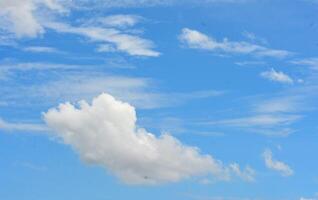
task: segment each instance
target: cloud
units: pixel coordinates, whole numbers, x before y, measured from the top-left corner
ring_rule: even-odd
[[[56,53],[60,52],[60,51],[52,47],[38,46],[28,46],[30,47],[26,47],[22,49],[24,51],[38,53]]]
[[[235,62],[236,65],[243,66],[257,66],[264,65],[267,63],[263,61],[241,61],[239,62]]]
[[[15,0],[5,0],[0,2],[0,30],[4,33],[1,33],[0,42],[8,45],[9,32],[15,35],[19,38],[26,37],[36,37],[45,32],[45,30],[49,28],[61,33],[77,34],[88,38],[94,42],[103,43],[104,48],[99,48],[99,52],[105,51],[105,45],[112,45],[115,51],[125,52],[133,56],[142,56],[157,57],[161,54],[153,49],[154,45],[152,41],[144,39],[137,35],[130,33],[130,34],[118,29],[133,26],[143,18],[135,15],[113,15],[89,20],[80,27],[76,27],[60,22],[55,19],[58,17],[49,17],[50,15],[57,16],[57,14],[66,13],[71,7],[66,5],[68,1],[50,0],[27,0],[23,1]],[[57,52],[53,49],[44,47],[30,47],[25,49],[26,51],[39,52]]]
[[[150,40],[144,39],[136,35],[133,35],[121,32],[122,31],[112,28],[104,28],[96,26],[84,26],[76,27],[63,23],[54,22],[46,23],[46,27],[54,30],[61,33],[77,34],[78,35],[84,36],[90,39],[91,41],[100,43],[100,42],[113,45],[113,49],[117,50],[115,51],[125,52],[133,56],[140,56],[157,57],[161,54],[153,49],[154,45]]]
[[[135,15],[126,15],[121,14],[117,15],[112,15],[100,18],[97,19],[97,21],[106,26],[123,28],[124,27],[128,27],[136,25],[142,18],[142,17]]]
[[[292,64],[300,65],[309,66],[311,69],[318,70],[318,58],[312,57],[314,58],[308,58],[302,59],[291,61]]]
[[[276,160],[274,160],[272,154],[271,150],[267,149],[263,152],[262,156],[263,156],[266,167],[272,170],[278,171],[282,176],[290,176],[294,174],[293,170],[286,164],[280,161]]]
[[[43,132],[48,131],[48,128],[44,125],[40,124],[24,123],[13,123],[7,122],[0,118],[0,130],[2,130],[8,132],[22,132],[20,131],[27,132],[25,131],[32,132]]]
[[[69,103],[60,104],[58,108],[54,108],[43,114],[45,122],[55,131],[58,137],[62,138],[65,144],[71,145],[79,154],[83,160],[89,163],[101,165],[116,175],[119,179],[128,184],[157,184],[171,182],[176,182],[194,176],[198,176],[211,175],[216,178],[222,180],[227,180],[230,175],[230,169],[224,167],[221,161],[215,159],[209,155],[202,155],[196,147],[187,146],[183,144],[171,135],[165,134],[159,137],[136,125],[137,120],[135,108],[128,104],[117,100],[112,96],[104,93],[94,99],[91,105],[84,101],[79,102],[79,106],[75,106]]]
[[[2,75],[2,79],[8,79],[13,73],[11,72],[16,71],[26,71],[35,70],[39,71],[58,70],[65,70],[76,69],[82,67],[86,67],[88,66],[80,65],[74,65],[64,64],[54,63],[28,62],[22,63],[24,62],[19,63],[11,62],[0,63],[0,75]],[[1,77],[0,79],[1,81]]]
[[[272,114],[258,114],[260,115],[255,115],[250,117],[238,118],[226,120],[222,120],[213,122],[210,122],[210,124],[220,124],[233,126],[242,127],[261,126],[266,126],[264,127],[279,125],[287,125],[301,118],[302,117],[298,115],[280,114],[282,115]]]
[[[281,96],[268,99],[255,103],[254,108],[255,106],[255,111],[259,113],[286,113],[297,112],[306,109],[306,105],[304,105],[304,102],[305,98],[301,95],[288,95],[284,96]]]
[[[236,163],[234,163],[229,166],[236,175],[242,179],[248,182],[254,182],[255,180],[255,175],[256,173],[251,167],[247,166],[245,170],[243,171],[242,172],[238,164]]]
[[[60,13],[65,12],[65,8],[56,0],[22,0],[24,1],[18,0],[2,0],[0,3],[0,21],[1,29],[10,32],[14,34],[18,37],[35,37],[40,34],[44,33],[44,28],[41,23],[41,19],[39,11],[41,9],[48,11],[52,11]]]
[[[91,7],[108,8],[127,8],[131,7],[133,8],[140,7],[144,7],[165,6],[170,6],[183,4],[196,5],[208,4],[219,3],[242,3],[250,1],[251,0],[202,0],[199,2],[192,0],[184,0],[180,1],[176,0],[115,0],[117,1],[109,0],[101,0],[97,1],[97,3],[92,6],[91,1],[87,0],[80,0],[79,2],[82,7],[86,7],[87,6]]]
[[[253,33],[251,32],[245,31],[241,34],[248,39],[253,42],[260,43],[265,45],[268,44],[267,40],[263,38],[261,38],[257,36]]]
[[[271,70],[262,72],[260,75],[264,78],[275,82],[278,82],[286,84],[293,84],[294,82],[294,81],[291,77],[284,73],[279,71],[277,71],[272,68]]]
[[[219,42],[215,39],[204,34],[198,31],[187,28],[183,28],[180,35],[179,34],[179,39],[185,46],[189,48],[220,52],[236,54],[251,54],[257,56],[261,56],[279,58],[283,58],[291,54],[290,52],[284,50],[280,50],[272,49],[262,46],[255,44],[250,43],[241,41],[237,42],[230,41],[226,38]]]
[[[318,194],[313,195],[316,197],[309,197],[311,198],[305,197],[300,197],[300,199],[298,200],[317,200],[318,198]]]
[[[220,96],[225,93],[222,91],[212,90],[192,91],[172,92],[158,91],[156,82],[152,79],[144,77],[119,76],[111,74],[106,74],[101,71],[104,66],[74,65],[46,63],[11,63],[0,65],[0,75],[3,75],[0,80],[2,87],[0,87],[0,93],[5,95],[0,95],[0,102],[6,102],[6,107],[25,106],[51,106],[61,101],[65,101],[69,100],[74,102],[82,99],[86,100],[90,100],[97,95],[101,93],[106,92],[121,100],[130,102],[133,106],[143,109],[153,109],[166,107],[179,106],[195,100]],[[21,83],[15,81],[17,77],[23,75],[26,82]],[[39,78],[35,81],[33,77]],[[41,80],[41,84],[37,83]]]
[[[234,118],[228,119],[211,121],[200,123],[206,125],[210,125],[224,127],[222,126],[238,128],[246,131],[260,134],[268,136],[274,136],[285,137],[296,131],[288,127],[291,125],[291,124],[301,119],[303,117],[300,115],[292,114],[270,113],[252,113],[254,114],[247,117]]]

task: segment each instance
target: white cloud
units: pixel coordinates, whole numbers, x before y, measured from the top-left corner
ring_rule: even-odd
[[[264,78],[269,80],[282,83],[287,84],[293,84],[294,82],[294,81],[291,77],[284,73],[279,71],[277,71],[272,68],[271,70],[262,72],[260,75]]]
[[[256,114],[246,117],[237,118],[221,120],[211,121],[205,122],[201,124],[220,126],[226,126],[230,127],[239,128],[246,131],[260,134],[268,136],[274,136],[285,137],[296,131],[294,130],[288,127],[288,126],[302,118],[302,116],[298,115],[288,114],[270,113],[266,114],[260,113],[261,114]]]
[[[26,47],[22,49],[24,51],[38,53],[57,53],[60,51],[52,47],[40,46],[28,46],[30,47]]]
[[[63,69],[73,69],[81,67],[85,67],[82,65],[70,65],[66,64],[50,63],[32,62],[18,63],[11,62],[7,63],[4,63],[0,64],[0,72],[4,73],[7,72],[14,70],[24,71],[33,70],[44,70]]]
[[[142,17],[135,15],[125,15],[119,14],[121,15],[112,15],[105,17],[103,17],[96,20],[106,26],[115,27],[128,27],[136,25],[142,18]]]
[[[316,194],[315,197],[309,197],[311,198],[305,197],[300,197],[300,200],[318,200],[318,194]]]
[[[283,58],[291,54],[290,52],[284,50],[280,50],[272,49],[259,45],[241,41],[237,42],[230,41],[226,38],[219,42],[215,39],[204,34],[198,31],[187,28],[184,28],[179,36],[179,40],[185,45],[190,48],[207,50],[210,51],[219,51],[227,53],[244,54],[251,54],[257,56],[262,56],[279,58]]]
[[[276,160],[274,160],[272,154],[271,150],[267,149],[263,152],[263,154],[262,155],[264,159],[265,164],[267,168],[277,171],[283,176],[290,176],[294,174],[293,170],[286,164],[280,161]]]
[[[115,52],[117,51],[116,47],[113,46],[115,45],[107,44],[102,44],[101,46],[100,44],[96,50],[98,52]]]
[[[89,20],[80,27],[76,27],[56,21],[55,17],[48,17],[50,15],[45,12],[51,11],[53,16],[57,13],[61,13],[66,12],[66,8],[61,5],[65,1],[53,0],[27,0],[23,1],[17,0],[5,0],[0,2],[0,30],[4,31],[3,35],[7,35],[11,33],[15,34],[18,38],[25,37],[35,37],[45,32],[45,29],[49,28],[62,33],[68,33],[80,35],[88,38],[94,42],[110,44],[114,45],[114,50],[127,53],[134,56],[145,56],[156,57],[161,54],[153,49],[154,45],[152,41],[142,38],[135,34],[125,32],[115,28],[123,28],[133,26],[142,19],[142,17],[131,15],[115,15]],[[41,52],[57,52],[53,49],[44,47],[30,47],[25,49],[26,51]],[[8,37],[1,36],[2,43],[8,43],[6,38]],[[104,48],[100,48],[100,51],[105,50],[105,45]],[[104,27],[108,25],[108,29]]]
[[[255,103],[255,111],[261,113],[286,113],[295,112],[306,109],[306,107],[303,102],[304,102],[304,98],[300,95],[299,96],[295,95],[294,96],[290,95],[288,96],[282,96],[265,100],[261,100],[260,102]]]
[[[0,130],[2,130],[8,132],[26,131],[31,132],[41,132],[48,131],[48,128],[44,125],[40,124],[24,123],[12,123],[5,121],[4,120],[0,118]]]
[[[253,42],[260,43],[265,45],[269,43],[265,40],[267,39],[261,38],[257,36],[253,33],[251,32],[245,31],[241,34],[248,39]]]
[[[236,163],[234,163],[229,166],[236,175],[242,179],[246,181],[251,182],[255,181],[255,175],[256,173],[251,167],[247,166],[244,171],[241,171],[241,170],[238,164]]]
[[[41,21],[41,17],[39,17],[39,9],[53,10],[56,12],[64,12],[65,10],[58,0],[22,0],[24,1],[18,0],[2,0],[0,3],[0,21],[1,29],[14,33],[18,37],[34,37],[44,32],[43,24],[42,26]]]
[[[234,126],[241,127],[262,126],[267,126],[269,127],[277,125],[287,125],[301,118],[302,117],[298,115],[282,114],[281,115],[275,114],[258,114],[260,115],[256,115],[249,117],[239,118],[209,122],[211,124],[220,124]]]
[[[84,36],[95,42],[109,43],[113,44],[117,51],[124,52],[128,53],[129,55],[136,56],[143,56],[156,57],[160,55],[160,53],[154,50],[153,51],[154,44],[149,40],[141,38],[138,36],[124,33],[119,30],[112,28],[104,28],[93,26],[87,26],[75,27],[62,23],[52,22],[46,24],[46,27],[50,28],[58,32],[65,33],[75,34],[79,35]]]
[[[231,168],[225,168],[221,162],[208,155],[201,155],[197,148],[184,145],[175,138],[167,134],[157,137],[155,135],[136,125],[137,120],[135,108],[127,103],[122,102],[109,95],[104,93],[94,99],[91,105],[84,101],[79,102],[79,106],[75,106],[69,103],[60,104],[58,108],[51,109],[46,113],[44,113],[44,119],[48,126],[55,130],[58,137],[62,138],[65,144],[71,145],[80,155],[83,160],[89,163],[101,165],[112,172],[124,182],[130,184],[157,184],[169,182],[174,182],[194,176],[212,175],[216,178],[223,180],[227,180],[230,176],[231,172]]]
[[[263,61],[241,61],[239,62],[235,62],[236,65],[243,66],[255,66],[264,65],[267,63]]]
[[[3,73],[2,87],[0,87],[0,93],[5,95],[0,95],[0,102],[7,102],[6,106],[29,105],[41,105],[50,106],[61,101],[77,101],[83,99],[90,100],[95,96],[101,93],[106,92],[121,100],[130,102],[134,106],[143,109],[150,109],[183,105],[190,101],[207,98],[216,97],[224,94],[222,91],[210,90],[195,91],[173,92],[167,93],[163,91],[158,91],[156,83],[154,80],[148,78],[140,77],[118,76],[109,74],[105,74],[99,71],[91,72],[97,68],[102,69],[103,66],[69,65],[46,63],[18,63],[14,64],[6,64],[0,65],[0,75]],[[41,75],[42,84],[38,84],[32,81],[28,85],[15,82],[15,78],[24,74],[31,74],[29,73]],[[33,80],[33,76],[27,75],[24,80]],[[32,69],[32,72],[27,71]]]
[[[316,70],[318,70],[318,58],[312,57],[314,58],[308,58],[297,60],[291,61],[292,64],[301,65],[308,66],[313,69]]]
[[[198,5],[216,3],[242,3],[250,1],[251,0],[201,0],[200,2],[192,0],[181,0],[183,1],[175,0],[115,0],[117,1],[111,0],[98,0],[96,4],[92,5],[90,0],[80,0],[79,2],[83,8],[88,6],[90,7],[109,8],[116,8],[125,7],[123,8],[130,7],[142,7],[163,6],[169,6],[181,4],[185,4],[194,5],[192,4]]]

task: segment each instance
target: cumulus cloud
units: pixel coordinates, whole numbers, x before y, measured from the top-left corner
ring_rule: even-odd
[[[263,152],[263,154],[262,155],[264,159],[265,164],[267,168],[277,171],[283,176],[290,176],[294,174],[293,170],[286,164],[280,161],[273,159],[272,153],[271,150],[267,149]]]
[[[14,34],[18,37],[34,37],[44,32],[44,28],[41,23],[41,19],[39,16],[39,9],[43,9],[49,10],[60,13],[65,12],[65,8],[62,6],[58,0],[22,0],[24,1],[18,0],[2,0],[0,3],[0,21],[1,29],[5,30]]]
[[[217,40],[202,33],[198,31],[187,28],[183,28],[180,35],[179,34],[179,39],[183,44],[189,48],[197,49],[201,49],[211,51],[218,51],[226,53],[245,54],[250,54],[258,56],[262,56],[278,58],[283,58],[291,54],[290,52],[284,50],[280,50],[272,49],[262,46],[242,41],[237,42],[235,41],[230,41],[226,38],[221,41],[217,41]]]
[[[287,84],[293,84],[294,82],[294,81],[291,77],[284,73],[279,71],[277,71],[272,68],[271,70],[262,72],[260,75],[264,78],[269,80],[282,83]]]
[[[79,102],[78,107],[69,103],[60,104],[58,108],[51,109],[46,113],[44,113],[44,119],[48,126],[55,130],[57,136],[61,138],[65,144],[71,145],[79,154],[85,162],[101,165],[117,176],[122,181],[129,184],[157,184],[169,182],[174,182],[194,176],[198,176],[209,175],[221,180],[228,180],[233,173],[233,169],[224,167],[221,161],[215,159],[209,155],[202,155],[196,147],[187,146],[183,144],[171,135],[165,134],[159,137],[136,125],[137,118],[135,109],[131,105],[117,100],[112,96],[104,93],[94,99],[91,105],[84,101]],[[235,172],[240,173],[235,165]],[[247,169],[246,173],[251,172]]]

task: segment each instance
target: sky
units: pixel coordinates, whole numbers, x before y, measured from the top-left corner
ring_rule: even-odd
[[[318,53],[318,0],[199,0],[35,0],[0,0],[0,199],[11,200],[68,200],[72,199],[83,200],[147,200],[151,199],[184,200],[318,200],[318,161],[315,156],[318,151]]]

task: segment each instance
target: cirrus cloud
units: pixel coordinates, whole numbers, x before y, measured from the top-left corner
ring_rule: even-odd
[[[180,35],[179,34],[179,39],[186,47],[194,49],[200,49],[204,50],[228,53],[237,54],[251,54],[256,56],[265,57],[283,58],[289,56],[291,53],[285,50],[272,49],[256,44],[246,42],[242,41],[230,41],[226,38],[223,39],[223,41],[218,41],[212,37],[210,37],[196,30],[191,29],[187,28],[183,28]]]

